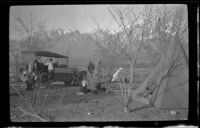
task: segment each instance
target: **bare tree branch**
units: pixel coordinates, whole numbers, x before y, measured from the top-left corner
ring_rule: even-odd
[[[23,20],[20,16],[16,17],[15,17],[18,22],[20,23],[27,34],[29,37],[31,35],[30,32],[29,28],[26,26]]]
[[[95,19],[96,18],[92,17],[93,22],[95,23],[99,30],[100,30],[100,26],[99,25]]]
[[[41,117],[37,114],[29,112],[25,110],[20,107],[18,108],[25,114],[36,118],[43,122],[46,122],[49,121]]]

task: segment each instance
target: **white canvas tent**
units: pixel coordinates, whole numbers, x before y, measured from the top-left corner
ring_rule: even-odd
[[[154,98],[153,96],[153,101],[155,106],[161,108],[188,108],[189,91],[189,81],[188,77],[189,75],[187,63],[185,59],[184,58],[184,54],[179,43],[177,39],[177,37],[176,36],[172,42],[171,41],[173,48],[168,50],[171,52],[171,56],[169,61],[168,64],[167,68],[172,68],[167,70],[171,70],[171,71],[170,75],[165,78],[164,79],[161,84],[160,88],[159,88],[157,93]],[[179,58],[176,62],[176,60],[179,56]]]
[[[189,90],[189,82],[188,75],[189,77],[188,69],[188,65],[187,58],[185,58],[184,52],[177,37],[178,36],[175,36],[169,45],[167,49],[166,55],[163,55],[163,56],[160,63],[152,70],[152,72],[142,85],[133,92],[133,99],[134,99],[147,103],[149,103],[156,107],[161,108],[188,108]]]

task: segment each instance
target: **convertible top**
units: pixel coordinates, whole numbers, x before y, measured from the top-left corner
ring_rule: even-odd
[[[66,56],[55,53],[47,51],[30,51],[26,50],[28,51],[22,51],[22,54],[33,54],[36,56],[51,57],[60,58],[68,58],[70,57]]]

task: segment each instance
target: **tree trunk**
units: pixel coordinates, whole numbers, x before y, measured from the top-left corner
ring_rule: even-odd
[[[129,106],[132,102],[132,96],[133,84],[132,86],[133,82],[133,65],[134,64],[130,63],[130,72],[131,76],[129,77],[131,77],[129,85],[127,88],[126,90],[125,88],[125,93],[129,93],[125,95],[124,110],[125,112],[129,112],[130,110],[129,111]]]
[[[89,77],[88,82],[88,83],[90,87],[93,87],[93,75],[89,73],[88,75],[89,75],[88,79]]]
[[[19,66],[18,57],[16,54],[14,58],[15,58],[15,78],[17,78]]]
[[[129,105],[127,101],[127,99],[125,99],[124,104],[124,111],[125,113],[129,112],[129,108],[128,105]]]

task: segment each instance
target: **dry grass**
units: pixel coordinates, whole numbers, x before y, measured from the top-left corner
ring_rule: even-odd
[[[171,115],[169,110],[160,110],[156,108],[150,107],[137,101],[134,101],[131,106],[132,110],[130,113],[124,113],[122,109],[122,102],[120,97],[120,93],[115,92],[105,93],[101,93],[97,95],[93,94],[89,94],[81,96],[76,94],[80,87],[73,87],[61,86],[57,85],[52,88],[52,92],[47,99],[43,110],[40,114],[41,117],[49,120],[50,121],[108,121],[126,121],[149,120],[167,120],[180,119],[187,118],[187,110],[175,110],[180,111],[178,115]],[[10,100],[11,120],[19,122],[33,121],[41,121],[36,118],[30,116],[24,115],[16,108],[21,102],[19,96],[12,92],[11,91]],[[29,97],[32,93],[31,91],[27,92],[24,88],[19,89],[22,93],[24,97]],[[47,91],[47,89],[42,89],[43,92]],[[109,88],[114,85],[106,86]]]

